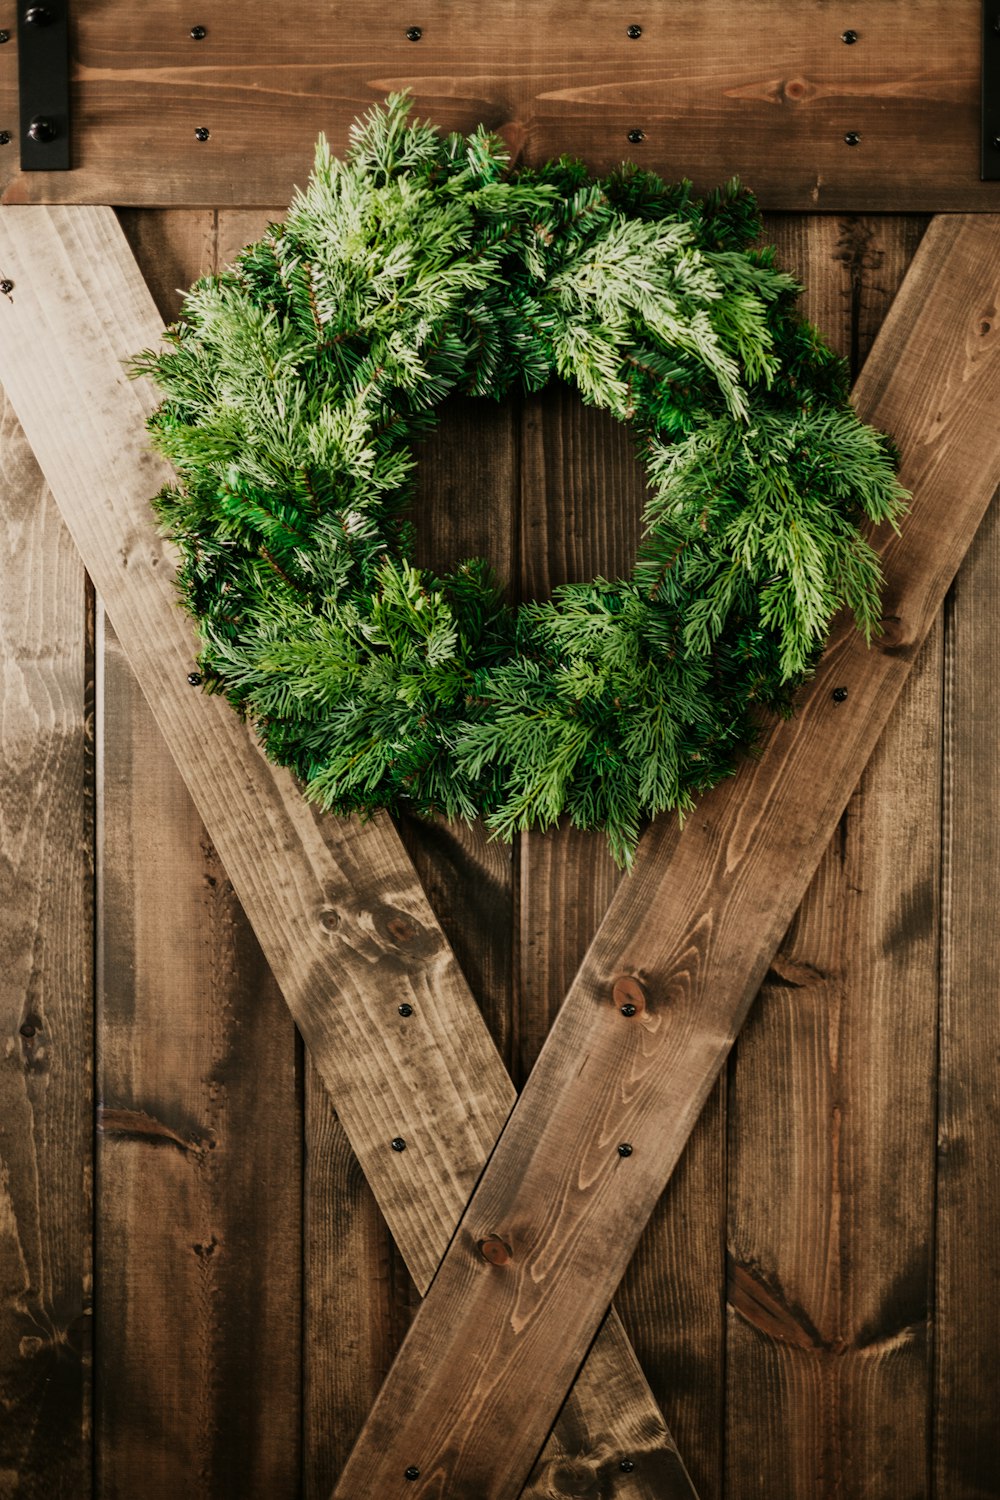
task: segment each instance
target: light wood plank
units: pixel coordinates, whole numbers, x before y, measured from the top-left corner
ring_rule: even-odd
[[[659,829],[645,838],[635,874],[615,899],[496,1149],[335,1494],[440,1495],[459,1500],[502,1500],[514,1494],[558,1406],[801,897],[885,723],[1000,477],[1000,434],[992,417],[1000,354],[990,315],[1000,291],[1000,224],[994,219],[957,217],[933,222],[855,390],[861,415],[894,433],[904,453],[903,478],[918,497],[901,535],[879,538],[887,579],[883,633],[872,650],[841,620],[795,718],[772,731],[763,757],[704,799],[685,825],[668,866],[659,861]],[[615,975],[638,975],[647,996],[643,1014],[626,1023],[613,1001]],[[499,1234],[513,1249],[502,1269],[485,1263],[475,1248],[484,1234]],[[414,1489],[402,1476],[410,1464],[424,1476]],[[847,688],[847,703],[833,699],[833,688]]]
[[[142,687],[254,928],[419,1289],[427,1285],[514,1099],[513,1090],[457,965],[395,832],[384,817],[365,824],[321,818],[302,800],[290,777],[268,765],[224,702],[185,688],[192,657],[191,631],[174,604],[171,555],[149,525],[147,496],[163,482],[166,469],[146,449],[141,419],[154,397],[142,384],[126,382],[120,365],[134,349],[159,338],[159,319],[110,210],[17,209],[0,214],[0,257],[15,285],[0,346],[0,374],[100,591]],[[658,1489],[644,1491],[641,1472],[630,1493],[691,1494],[661,1417],[612,1323],[607,1358],[633,1404],[608,1410],[599,1382],[581,1382],[613,1453],[631,1450],[637,1430]],[[408,1144],[401,1154],[388,1145],[399,1134]],[[415,1014],[403,1019],[397,1007],[405,999]]]
[[[82,564],[40,476],[10,405],[0,393],[0,546],[4,560],[0,605],[0,1021],[3,1038],[0,1104],[0,1493],[28,1500],[91,1494],[92,1085],[93,941],[92,595],[88,602]]]
[[[590,0],[551,0],[528,7],[523,0],[496,0],[486,9],[470,0],[424,0],[412,10],[334,0],[307,0],[280,15],[217,0],[197,17],[188,0],[161,0],[130,12],[126,27],[116,6],[82,6],[74,26],[74,171],[20,174],[15,143],[0,149],[0,184],[7,202],[50,201],[174,205],[251,205],[287,201],[293,184],[303,182],[321,129],[341,151],[353,116],[394,88],[411,87],[421,109],[447,128],[472,128],[481,121],[503,131],[514,150],[532,165],[567,151],[605,172],[629,155],[671,179],[690,175],[702,189],[740,173],[772,208],[863,211],[1000,209],[1000,183],[979,182],[980,0],[950,0],[946,16],[933,0],[867,0],[860,8],[832,8],[821,0],[744,0],[671,0],[627,11]],[[16,45],[0,47],[0,124],[17,135]],[[190,39],[192,22],[206,26],[204,40]],[[405,35],[413,23],[423,30],[416,44]],[[858,33],[854,46],[841,40],[847,26]],[[642,23],[639,39],[626,35],[633,22]],[[208,141],[195,140],[198,126],[210,129]]]

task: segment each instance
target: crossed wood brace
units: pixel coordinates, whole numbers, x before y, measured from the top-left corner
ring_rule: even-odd
[[[703,799],[681,830],[663,818],[644,835],[634,874],[620,884],[519,1101],[390,820],[362,823],[315,815],[288,775],[268,764],[224,700],[192,693],[185,681],[196,647],[174,599],[172,557],[150,521],[149,498],[170,475],[147,449],[144,420],[156,397],[124,376],[123,361],[161,336],[160,318],[110,208],[30,208],[0,211],[0,264],[16,289],[0,310],[0,377],[137,677],[256,933],[424,1301],[334,1492],[336,1500],[492,1500],[592,1493],[629,1500],[689,1500],[695,1492],[610,1300],[1000,479],[1000,340],[990,336],[1000,295],[1000,218],[943,215],[933,220],[853,394],[860,416],[896,437],[915,505],[900,535],[878,534],[887,582],[882,633],[871,649],[841,620],[793,721],[775,726],[762,757]]]

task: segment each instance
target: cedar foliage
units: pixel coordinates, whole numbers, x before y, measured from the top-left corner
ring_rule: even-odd
[[[162,352],[140,355],[134,370],[154,377],[165,397],[149,423],[155,445],[175,464],[179,482],[156,497],[157,514],[181,550],[180,594],[200,626],[205,679],[253,722],[269,757],[295,770],[310,797],[340,812],[407,807],[486,821],[502,837],[567,816],[579,826],[604,828],[617,858],[628,865],[644,818],[680,809],[732,770],[755,738],[763,711],[789,712],[793,690],[816,663],[833,612],[846,604],[867,636],[879,622],[880,565],[859,527],[901,515],[892,444],[859,421],[847,402],[845,365],[794,309],[798,286],[761,247],[755,199],[735,182],[703,199],[629,165],[599,181],[573,160],[512,172],[501,140],[481,129],[466,139],[411,120],[407,97],[395,96],[354,126],[347,161],[335,160],[321,139],[311,179],[286,216],[226,271],[194,285]],[[557,376],[631,427],[650,480],[644,537],[631,579],[564,586],[548,602],[511,609],[487,562],[476,558],[435,574],[412,565],[413,443],[433,427],[439,405],[454,391],[500,399],[512,391],[535,391]]]

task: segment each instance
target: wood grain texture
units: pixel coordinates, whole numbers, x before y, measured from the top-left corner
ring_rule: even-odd
[[[831,8],[824,0],[753,0],[736,8],[719,0],[661,0],[633,11],[642,37],[628,38],[629,14],[589,0],[497,0],[486,10],[468,0],[424,0],[412,9],[307,0],[280,18],[234,4],[214,4],[200,16],[208,34],[199,42],[189,37],[194,12],[179,0],[159,0],[130,12],[127,27],[115,7],[86,5],[74,18],[74,171],[20,174],[15,142],[0,151],[0,180],[7,202],[49,201],[211,206],[286,202],[293,184],[303,182],[321,129],[339,153],[354,115],[395,88],[411,87],[421,110],[448,128],[471,128],[481,121],[502,131],[516,154],[531,164],[568,151],[607,171],[628,155],[668,177],[692,176],[701,189],[740,173],[770,207],[812,210],[940,210],[1000,208],[1000,184],[979,182],[979,0],[950,0],[946,23],[933,0],[868,0],[860,10]],[[0,118],[16,136],[16,41],[0,49]],[[855,46],[840,40],[847,25],[858,32]],[[405,33],[415,23],[423,33],[414,44]],[[199,143],[194,129],[204,126],[211,137]],[[861,136],[854,148],[844,142],[848,131]]]
[[[724,1223],[724,1143],[717,1096],[701,1117],[674,1183],[659,1204],[618,1294],[618,1308],[655,1396],[666,1416],[700,1495],[716,1490],[721,1466],[723,1316],[718,1281]],[[584,406],[577,393],[556,384],[525,404],[521,433],[520,594],[527,598],[545,598],[561,583],[601,576],[627,576],[633,565],[646,489],[644,472],[627,429],[602,412]],[[517,943],[518,947],[515,1081],[527,1079],[553,1020],[621,879],[602,835],[563,826],[544,834],[530,833],[520,840]]]
[[[524,403],[520,428],[520,511],[518,532],[517,593],[521,599],[545,598],[561,583],[592,577],[628,575],[634,559],[646,481],[627,430],[604,413],[583,406],[578,394],[559,384]],[[516,946],[518,960],[515,999],[515,1081],[521,1084],[528,1077],[561,1002],[621,878],[603,836],[563,826],[544,834],[524,834],[519,841]],[[615,1453],[607,1451],[609,1478],[602,1475],[586,1452],[594,1443],[582,1441],[554,1471],[549,1448],[532,1474],[532,1491],[546,1496],[556,1475],[555,1493],[590,1494],[597,1483],[614,1484]],[[661,1483],[649,1460],[649,1432],[667,1441],[659,1411],[651,1405],[632,1449],[616,1457],[633,1463],[644,1484]],[[602,1402],[589,1414],[582,1409],[580,1389],[569,1394],[562,1421],[587,1433],[599,1413],[622,1404],[622,1396],[603,1380]],[[677,1460],[668,1446],[665,1479],[670,1484]]]
[[[750,1498],[764,1488],[777,1500],[877,1493],[906,1497],[924,1493],[928,1468],[927,1425],[937,987],[937,900],[940,846],[941,630],[936,625],[777,957],[732,1056],[729,1151],[729,1313],[726,1495]],[[783,258],[809,287],[804,309],[858,368],[921,238],[922,220],[795,219],[768,224]]]
[[[98,724],[103,733],[99,1011],[98,1384],[98,1474],[101,1494],[118,1500],[134,1494],[138,1475],[147,1500],[165,1500],[180,1493],[209,1500],[230,1496],[293,1497],[299,1492],[299,1426],[287,1419],[300,1403],[301,1154],[293,1027],[236,898],[111,631],[102,645],[103,675]]]
[[[1000,277],[997,220],[956,217],[933,222],[855,390],[862,416],[893,432],[904,453],[903,478],[918,497],[901,536],[879,537],[887,581],[883,632],[870,652],[842,620],[794,719],[771,732],[764,757],[704,799],[685,826],[668,867],[658,861],[658,829],[644,839],[635,873],[613,902],[480,1183],[335,1493],[343,1498],[369,1493],[497,1500],[516,1493],[748,1008],[891,710],[1000,477],[1000,434],[988,419],[1000,366],[1000,339],[991,326]],[[648,996],[643,1014],[626,1023],[613,1002],[615,975],[636,974]],[[513,1249],[509,1263],[499,1269],[477,1254],[483,1234],[499,1235]],[[413,1486],[402,1477],[408,1463],[422,1472]],[[833,687],[848,689],[849,708],[832,697]]]
[[[100,954],[97,1045],[99,1066],[97,1321],[98,1483],[104,1497],[131,1497],[140,1481],[144,1500],[166,1500],[180,1493],[208,1500],[239,1496],[291,1497],[299,1493],[301,1423],[289,1419],[300,1407],[302,1216],[301,1106],[294,1028],[235,895],[110,626],[99,634],[98,732],[101,785],[99,828]],[[214,214],[172,211],[129,215],[129,236],[165,317],[176,314],[180,286],[215,266],[218,225]]]
[[[221,701],[185,689],[193,641],[174,603],[171,556],[148,520],[148,500],[166,474],[146,448],[141,421],[152,393],[124,379],[120,362],[159,334],[159,319],[113,215],[107,210],[18,209],[0,216],[0,256],[15,284],[0,352],[0,374],[101,594],[132,665],[282,989],[418,1288],[426,1287],[513,1101],[513,1088],[396,834],[384,817],[365,824],[321,818],[302,800],[290,778],[265,763],[248,734]],[[640,1432],[657,1489],[614,1468],[616,1495],[691,1494],[660,1415],[635,1366],[606,1351],[633,1397],[630,1407],[607,1409],[599,1384],[588,1387],[601,1438],[600,1464]],[[408,1143],[402,1154],[388,1148],[397,1134]],[[413,1006],[413,1016],[399,1016],[402,1000]]]
[[[1000,1315],[994,1290],[1000,1273],[1000,1016],[1000,934],[997,917],[1000,858],[1000,782],[997,749],[1000,732],[1000,664],[998,660],[997,601],[1000,596],[1000,515],[994,506],[959,574],[947,613],[946,734],[939,1109],[936,1239],[936,1376],[933,1390],[934,1478],[938,1500],[995,1500],[1000,1494],[1000,1371],[996,1357]]]
[[[0,1494],[26,1500],[91,1494],[90,1336],[91,1262],[93,951],[92,899],[93,829],[90,699],[92,608],[88,609],[82,564],[53,504],[8,402],[0,394],[0,546],[4,560],[0,593],[0,759],[0,1024],[3,1034],[0,1104]]]

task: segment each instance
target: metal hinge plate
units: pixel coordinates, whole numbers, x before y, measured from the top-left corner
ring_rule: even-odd
[[[18,19],[20,128],[21,167],[23,171],[67,170],[71,167],[70,142],[68,0],[39,0],[38,4],[23,0]]]

